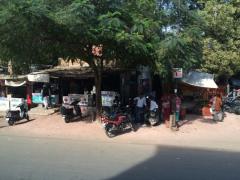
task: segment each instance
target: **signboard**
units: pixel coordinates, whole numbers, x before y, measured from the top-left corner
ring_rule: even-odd
[[[120,95],[116,92],[112,91],[101,91],[102,106],[109,107],[111,107],[113,105],[113,101],[115,98],[115,96],[119,96]]]
[[[0,97],[0,111],[5,111],[9,109],[9,99],[5,97]]]
[[[24,99],[22,98],[13,98],[9,99],[5,97],[0,97],[0,111],[5,111],[9,110],[9,106],[10,104],[10,109],[13,110],[19,110],[19,108],[17,108],[18,105],[24,102]]]
[[[173,68],[172,73],[173,71],[173,78],[182,78],[183,75],[182,68]]]
[[[63,96],[63,102],[69,104],[73,102],[74,101],[80,101],[79,104],[79,105],[83,105],[87,106],[88,102],[88,95],[84,94],[68,94],[68,96]]]
[[[49,74],[29,74],[28,76],[28,80],[31,82],[39,82],[48,83],[50,81],[50,77]]]
[[[16,107],[22,103],[24,103],[24,99],[22,98],[11,98],[10,103],[10,109],[13,110],[19,110],[19,106],[18,108]]]

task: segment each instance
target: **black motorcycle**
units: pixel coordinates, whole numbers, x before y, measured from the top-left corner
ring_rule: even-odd
[[[80,106],[78,105],[79,101],[73,101],[73,102],[69,104],[67,103],[63,103],[60,109],[60,112],[65,122],[68,123],[71,121],[81,118],[82,113],[81,112]]]
[[[18,110],[8,110],[6,113],[5,119],[8,123],[10,126],[14,125],[15,122],[25,119],[28,121],[29,121],[28,109],[26,105],[23,103],[22,103],[16,107],[20,109]]]

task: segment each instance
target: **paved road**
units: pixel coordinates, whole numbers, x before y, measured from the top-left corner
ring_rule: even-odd
[[[207,179],[212,180],[218,179],[219,180],[232,180],[240,179],[239,169],[240,163],[240,153],[234,152],[211,151],[198,149],[189,149],[151,145],[95,142],[90,142],[73,140],[50,138],[38,138],[1,135],[0,140],[1,144],[0,149],[0,180],[92,180],[107,179],[120,180],[163,179],[176,179],[203,180]]]

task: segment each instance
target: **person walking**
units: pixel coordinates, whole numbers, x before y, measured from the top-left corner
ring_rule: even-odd
[[[51,95],[49,87],[45,84],[44,84],[41,92],[43,103],[43,108],[44,106],[47,110],[49,107],[49,100],[50,100],[49,96]]]

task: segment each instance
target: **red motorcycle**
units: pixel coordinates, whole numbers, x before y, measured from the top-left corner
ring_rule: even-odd
[[[130,117],[126,114],[119,113],[112,115],[110,115],[105,112],[101,114],[101,121],[103,124],[105,131],[106,135],[110,138],[115,137],[116,135],[121,133],[130,129],[133,131],[135,131]]]

